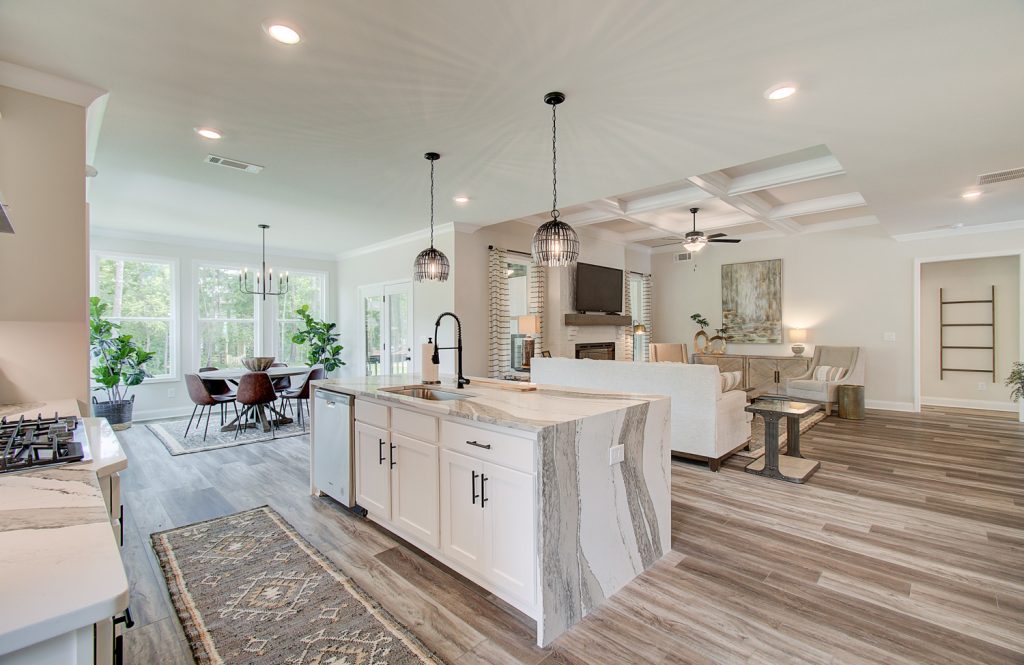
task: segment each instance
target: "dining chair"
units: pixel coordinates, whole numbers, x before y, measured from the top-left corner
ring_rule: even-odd
[[[185,380],[190,399],[194,402],[195,405],[183,437],[187,437],[197,411],[199,411],[199,419],[196,423],[197,431],[205,409],[207,418],[203,438],[206,442],[209,426],[210,414],[214,406],[220,405],[222,412],[221,421],[223,425],[223,409],[227,403],[235,404],[235,394],[222,395],[211,394],[204,380],[196,373],[185,374]],[[238,413],[235,405],[236,419]]]
[[[253,412],[257,423],[265,423],[269,419],[273,438],[276,438],[276,423],[272,414],[268,416],[264,407],[272,404],[278,399],[278,395],[269,376],[266,372],[248,372],[240,378],[236,395],[237,402],[243,405],[243,419],[239,419],[236,426],[235,440],[243,428],[248,427]]]
[[[234,396],[235,392],[227,381],[223,379],[211,379],[203,378],[203,381],[206,386],[208,391],[212,396],[227,395]],[[222,403],[221,408],[221,426],[223,426],[225,421],[225,409],[226,403]],[[216,371],[220,368],[213,366],[199,368],[199,372]]]
[[[297,417],[301,428],[305,431],[305,426],[303,416],[303,406],[304,404],[307,415],[311,389],[310,382],[326,378],[326,371],[322,365],[317,365],[312,367],[305,377],[301,385],[282,394],[282,399],[289,402],[294,401],[296,405]]]

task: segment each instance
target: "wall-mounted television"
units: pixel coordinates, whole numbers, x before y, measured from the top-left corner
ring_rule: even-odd
[[[579,312],[621,313],[623,309],[623,285],[624,275],[623,270],[583,263],[577,263],[576,271],[575,310]]]

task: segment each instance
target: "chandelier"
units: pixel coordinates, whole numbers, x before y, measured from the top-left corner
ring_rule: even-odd
[[[266,230],[270,228],[268,224],[259,224],[258,226],[262,231],[262,248],[261,271],[255,275],[254,288],[250,288],[247,266],[239,272],[239,289],[242,293],[261,296],[264,301],[268,295],[279,296],[287,293],[289,285],[289,276],[286,271],[279,280],[279,291],[273,291],[273,277],[272,268],[268,269],[266,263]]]

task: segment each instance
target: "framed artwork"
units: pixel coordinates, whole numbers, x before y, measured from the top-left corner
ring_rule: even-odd
[[[725,337],[728,342],[776,344],[783,342],[781,259],[721,265],[722,311],[723,327],[726,331]]]

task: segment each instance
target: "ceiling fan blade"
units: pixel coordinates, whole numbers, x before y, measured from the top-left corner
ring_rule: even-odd
[[[651,247],[653,248],[658,248],[662,247],[675,245],[682,244],[683,240],[679,240],[679,241],[672,242],[659,245],[655,245]]]
[[[708,240],[710,240],[721,237],[725,237],[727,234],[723,233],[716,233],[707,236]]]
[[[709,242],[718,243],[737,243],[741,242],[741,239],[731,238],[717,238],[713,239],[709,239]]]

